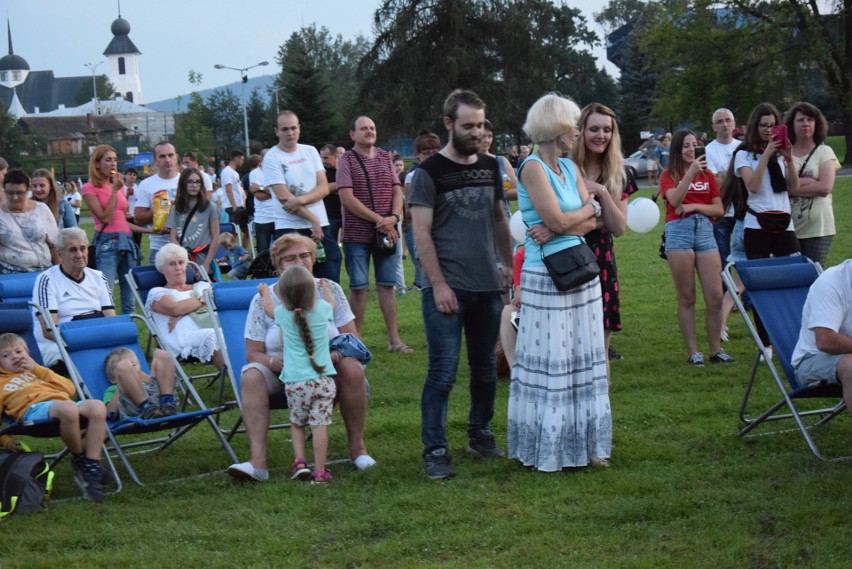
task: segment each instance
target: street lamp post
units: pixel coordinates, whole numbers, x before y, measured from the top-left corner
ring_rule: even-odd
[[[279,91],[280,91],[284,90],[284,86],[279,88],[273,90],[273,92],[275,97],[276,107],[276,115],[280,113],[279,103],[279,99],[278,95]]]
[[[103,60],[94,65],[92,62],[84,64],[84,66],[92,70],[93,98],[95,105],[95,114],[99,115],[97,90],[96,89],[96,69],[105,62]]]
[[[247,107],[245,93],[245,84],[247,83],[248,79],[247,71],[256,67],[269,65],[269,61],[263,61],[259,63],[245,68],[236,68],[219,64],[214,65],[214,69],[228,69],[237,71],[240,73],[242,82],[242,101],[244,124],[245,152],[247,158],[250,154],[249,135],[248,128]]]

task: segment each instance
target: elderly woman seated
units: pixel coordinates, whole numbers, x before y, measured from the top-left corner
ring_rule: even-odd
[[[285,389],[278,377],[283,367],[282,331],[264,314],[261,296],[257,294],[251,303],[246,321],[245,334],[247,364],[243,367],[241,375],[242,412],[249,441],[250,460],[230,466],[227,473],[236,478],[255,481],[268,480],[267,457],[267,435],[269,424],[269,396]],[[348,438],[349,458],[357,469],[365,469],[376,465],[375,460],[367,454],[364,437],[367,402],[366,381],[362,364],[355,357],[344,357],[335,363],[335,380],[340,408]],[[270,250],[270,259],[279,272],[292,265],[302,264],[310,273],[316,260],[316,243],[311,239],[295,233],[284,235],[275,241]],[[329,339],[343,333],[355,333],[354,316],[344,293],[339,284],[328,281],[334,301],[333,324],[329,324]],[[273,294],[275,305],[281,301]],[[317,278],[317,287],[322,286]]]
[[[116,315],[111,287],[103,273],[88,267],[88,239],[85,231],[76,227],[59,230],[56,245],[59,256],[59,264],[51,267],[39,275],[34,286],[33,301],[47,312],[55,324],[73,320]],[[37,319],[33,329],[46,367],[53,367],[59,360],[60,354],[51,334]]]
[[[155,258],[155,267],[165,277],[166,283],[164,287],[156,287],[149,291],[146,303],[146,309],[151,315],[165,347],[174,355],[181,358],[195,358],[203,362],[211,362],[218,368],[222,369],[223,359],[219,351],[215,332],[206,310],[203,289],[211,287],[208,282],[200,282],[193,285],[187,284],[186,274],[188,259],[187,250],[175,244],[167,244],[160,249]]]

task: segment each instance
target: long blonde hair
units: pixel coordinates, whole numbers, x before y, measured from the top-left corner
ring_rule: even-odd
[[[586,154],[585,133],[588,120],[592,114],[600,114],[611,118],[612,126],[612,132],[611,139],[601,160],[601,174],[596,181],[605,187],[615,200],[620,200],[625,182],[625,176],[624,161],[621,150],[621,143],[616,114],[608,107],[599,103],[591,103],[584,108],[581,113],[578,126],[579,130],[579,137],[572,150],[572,159],[578,167],[582,176],[585,177],[585,162],[587,158]]]

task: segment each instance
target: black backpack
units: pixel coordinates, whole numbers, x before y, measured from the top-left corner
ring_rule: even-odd
[[[0,450],[0,520],[14,513],[19,514],[25,514],[41,511],[44,507],[44,502],[49,496],[51,490],[54,473],[42,454],[33,452],[14,452],[6,450]]]

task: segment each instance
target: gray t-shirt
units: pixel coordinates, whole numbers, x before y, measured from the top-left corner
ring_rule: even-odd
[[[468,165],[459,164],[440,154],[435,154],[418,167],[412,179],[410,205],[430,207],[433,211],[433,222],[431,235],[444,277],[451,288],[474,292],[501,291],[501,281],[495,258],[494,221],[495,201],[504,199],[501,177],[498,164],[495,158],[480,154],[476,163]],[[430,287],[428,276],[424,275],[424,287]]]
[[[183,233],[184,224],[186,227],[186,233],[181,244],[185,248],[191,250],[201,245],[209,244],[211,239],[210,227],[212,220],[219,220],[219,212],[217,207],[213,204],[209,203],[206,209],[202,211],[196,210],[192,218],[187,225],[186,221],[189,211],[182,213],[178,213],[174,205],[170,211],[166,224],[166,228],[175,228],[179,242]],[[214,249],[219,245],[212,244]]]

